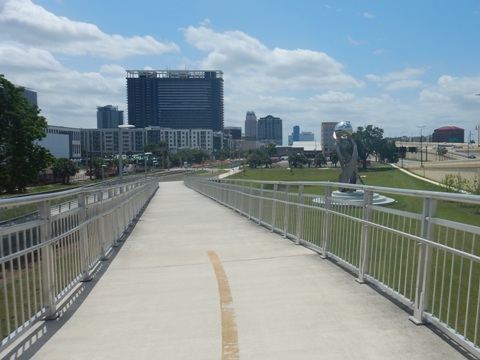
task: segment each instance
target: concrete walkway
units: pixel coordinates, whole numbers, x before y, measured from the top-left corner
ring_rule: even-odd
[[[407,313],[366,285],[356,284],[353,276],[327,260],[323,260],[315,253],[279,236],[185,187],[181,182],[163,183],[136,226],[115,257],[104,265],[107,269],[91,282],[80,285],[77,299],[69,302],[58,320],[40,324],[35,337],[24,349],[24,357],[36,359],[135,359],[189,360],[242,359],[246,360],[317,359],[347,360],[372,359],[465,359],[463,355],[428,327],[415,325],[409,321]]]

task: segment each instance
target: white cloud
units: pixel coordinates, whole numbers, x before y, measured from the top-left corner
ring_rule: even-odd
[[[256,39],[240,31],[230,31],[219,33],[203,26],[197,27],[189,26],[184,32],[187,41],[198,49],[208,53],[199,65],[203,68],[218,69],[222,70],[227,74],[225,78],[234,77],[238,80],[229,84],[235,88],[248,86],[249,91],[260,93],[271,93],[287,91],[345,89],[362,87],[364,83],[345,73],[343,65],[324,53],[306,49],[296,49],[292,50],[279,48],[270,49]]]
[[[375,17],[375,15],[368,12],[364,12],[363,14],[363,18],[364,17],[368,19],[374,19]]]
[[[423,86],[422,80],[418,80],[418,78],[425,74],[426,70],[422,68],[417,68],[419,69],[409,67],[402,71],[398,72],[392,72],[384,75],[380,75],[370,74],[366,75],[367,80],[372,82],[377,83],[377,85],[383,86],[387,91],[392,91],[409,88],[419,88]]]
[[[58,16],[47,11],[40,6],[34,4],[29,0],[4,0],[1,5],[0,20],[0,31],[14,40],[22,43],[27,46],[39,48],[53,52],[62,53],[70,55],[91,55],[105,58],[120,59],[135,55],[158,54],[180,50],[175,43],[162,43],[149,36],[135,36],[127,38],[119,35],[110,35],[103,32],[95,25],[83,22],[73,21],[67,18]]]

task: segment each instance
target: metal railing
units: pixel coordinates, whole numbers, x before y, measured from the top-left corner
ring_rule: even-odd
[[[158,188],[158,181],[154,178],[146,179],[143,178],[121,184],[111,183],[104,183],[99,186],[72,190],[49,194],[22,197],[0,200],[0,330],[2,342],[0,349],[9,344],[11,340],[41,319],[52,319],[58,316],[57,306],[75,286],[78,282],[90,280],[100,261],[106,259],[112,249],[122,238],[137,217],[145,207]]]
[[[370,282],[409,308],[411,312],[410,319],[417,324],[431,323],[475,355],[480,357],[480,226],[480,196],[355,185],[325,182],[284,182],[208,179],[186,175],[184,184],[200,193],[232,209],[253,221],[301,245],[307,246],[320,254],[322,258],[329,258],[356,274],[358,283]],[[471,206],[479,220],[472,225],[444,218],[437,209],[447,206]],[[373,198],[379,194],[405,199],[415,207],[414,211],[405,211],[389,206],[375,205]],[[340,187],[363,192],[363,202],[340,202],[333,191]]]

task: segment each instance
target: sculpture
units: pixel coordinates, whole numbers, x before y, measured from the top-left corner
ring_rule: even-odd
[[[336,142],[335,148],[342,170],[339,178],[339,182],[344,183],[356,184],[358,179],[363,184],[364,184],[358,173],[357,163],[358,159],[358,153],[357,146],[352,137],[353,129],[349,121],[343,121],[338,123],[335,127],[333,136]],[[339,192],[354,192],[354,189],[342,188]]]

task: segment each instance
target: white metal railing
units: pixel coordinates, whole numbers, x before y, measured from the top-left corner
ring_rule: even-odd
[[[158,181],[154,178],[139,178],[133,181],[120,184],[112,183],[49,194],[22,197],[0,200],[0,331],[2,342],[0,348],[5,347],[11,340],[41,319],[51,319],[56,317],[58,304],[78,282],[89,280],[100,260],[105,259],[147,204],[158,188]]]
[[[356,274],[358,283],[370,282],[411,309],[411,320],[417,324],[431,323],[474,354],[480,357],[480,216],[470,224],[443,218],[440,210],[447,203],[451,206],[472,206],[472,212],[480,210],[480,196],[334,183],[328,182],[281,182],[226,179],[209,179],[193,176],[186,176],[184,181],[187,186],[207,196],[300,245],[306,246],[316,251],[324,258],[330,258]],[[413,204],[417,204],[415,212],[407,212],[393,207],[373,205],[373,195],[378,193],[394,198],[402,198]],[[332,192],[340,187],[364,192],[363,203],[339,202]]]

